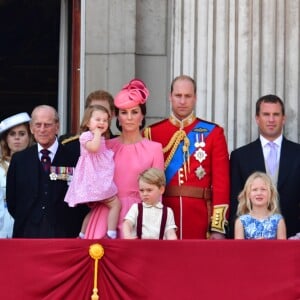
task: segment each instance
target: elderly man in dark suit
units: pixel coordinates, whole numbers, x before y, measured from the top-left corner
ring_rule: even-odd
[[[237,202],[238,193],[242,190],[248,176],[255,171],[262,171],[267,173],[272,179],[278,190],[280,199],[280,207],[287,226],[287,236],[289,237],[294,235],[300,231],[300,199],[299,195],[300,185],[300,145],[286,139],[282,133],[286,118],[284,105],[282,100],[277,95],[265,95],[258,99],[256,103],[256,122],[259,128],[260,135],[258,139],[248,144],[233,151],[230,158],[231,178],[231,191],[230,226],[231,237],[233,236],[234,224],[236,216]],[[273,166],[268,163],[273,147],[275,148],[275,156],[272,158]]]
[[[57,112],[52,106],[42,105],[35,108],[32,113],[32,118],[30,127],[37,144],[23,151],[16,153],[12,158],[7,177],[7,196],[8,210],[15,220],[13,232],[13,237],[28,238],[58,238],[75,237],[78,235],[85,212],[85,207],[81,206],[74,208],[69,208],[67,203],[63,202],[68,186],[68,180],[76,163],[76,157],[67,151],[63,146],[58,143],[57,138],[59,127],[59,120]]]

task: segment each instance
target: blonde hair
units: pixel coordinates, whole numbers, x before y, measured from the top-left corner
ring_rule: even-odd
[[[156,168],[149,168],[140,174],[138,178],[139,182],[140,180],[142,181],[149,184],[155,185],[159,188],[164,187],[166,184],[166,180],[165,176],[164,171],[161,170]]]
[[[278,198],[279,198],[277,189],[273,183],[271,179],[266,173],[260,172],[255,172],[249,176],[245,184],[243,189],[238,196],[238,200],[239,202],[237,210],[237,215],[239,216],[245,214],[250,213],[252,209],[252,205],[249,196],[252,184],[253,184],[254,180],[260,178],[267,186],[270,196],[268,203],[268,209],[272,214],[277,213],[279,213],[279,209]]]
[[[109,112],[108,109],[101,105],[92,105],[94,106],[90,106],[85,109],[84,114],[80,127],[80,133],[84,132],[89,130],[88,125],[89,122],[92,116],[93,112],[97,111],[101,111],[107,113],[108,117],[108,128],[103,135],[106,139],[110,137],[109,127],[110,125],[110,121],[111,117]]]

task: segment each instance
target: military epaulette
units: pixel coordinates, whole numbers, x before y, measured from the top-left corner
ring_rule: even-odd
[[[167,120],[169,119],[164,119],[162,120],[152,124],[147,127],[148,129],[148,127],[153,128],[161,124],[162,123],[169,121]]]
[[[143,131],[142,134],[144,137],[150,140],[151,140],[151,128],[150,127],[146,127]]]
[[[210,124],[217,126],[221,126],[219,124],[209,121],[202,119],[201,119],[197,117],[197,120],[205,123]]]
[[[60,143],[64,145],[65,144],[73,141],[79,139],[79,135],[74,135],[76,136],[72,136],[63,140],[63,141]]]
[[[164,119],[156,123],[154,123],[150,125],[143,130],[143,133],[142,133],[144,137],[150,140],[152,140],[151,133],[151,129],[154,128],[164,122],[168,121],[168,119]]]

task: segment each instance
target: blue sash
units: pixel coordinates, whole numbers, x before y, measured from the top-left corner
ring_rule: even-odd
[[[199,121],[194,127],[187,135],[188,138],[190,142],[189,150],[190,156],[194,153],[196,149],[195,144],[197,140],[196,138],[197,134],[203,134],[205,139],[209,135],[216,125],[211,123],[208,123],[204,121]],[[182,148],[183,146],[183,141],[181,141],[177,148],[173,157],[165,171],[166,179],[166,183],[168,184],[171,180],[173,177],[182,166],[184,162],[184,156]]]

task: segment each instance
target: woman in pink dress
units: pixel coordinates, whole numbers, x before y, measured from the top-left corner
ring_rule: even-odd
[[[85,218],[79,236],[84,237],[85,228],[92,213],[98,202],[106,206],[109,210],[107,217],[107,235],[111,238],[116,238],[119,213],[121,208],[119,200],[116,196],[117,192],[117,188],[113,180],[114,174],[114,170],[113,151],[106,148],[106,144],[104,136],[109,134],[108,130],[110,117],[108,110],[99,104],[86,108],[80,128],[81,134],[79,139],[80,143],[80,156],[75,169],[73,177],[65,197],[65,201],[72,207],[86,202],[92,209]]]
[[[150,141],[142,136],[141,131],[145,124],[146,106],[146,101],[149,95],[149,91],[143,82],[137,79],[133,79],[127,84],[122,89],[116,96],[115,100],[117,123],[117,128],[121,131],[121,135],[113,139],[107,141],[107,147],[113,150],[114,154],[115,170],[114,181],[118,189],[118,197],[122,206],[119,217],[118,236],[122,238],[121,230],[124,217],[133,203],[141,202],[138,185],[138,175],[150,167],[154,167],[164,170],[164,163],[162,147],[160,143]],[[106,220],[107,208],[99,203],[96,209],[93,209],[85,234],[86,238],[101,238],[105,236],[107,225]]]

